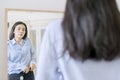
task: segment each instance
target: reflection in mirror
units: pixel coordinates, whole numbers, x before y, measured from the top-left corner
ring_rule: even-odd
[[[42,11],[26,10],[16,10],[8,9],[7,12],[7,19],[6,24],[8,24],[8,35],[9,33],[11,29],[11,28],[16,21],[22,21],[27,24],[28,30],[28,37],[31,39],[33,46],[35,49],[37,61],[38,61],[38,57],[40,50],[40,46],[43,34],[44,34],[45,28],[47,25],[47,24],[56,19],[59,19],[63,17],[63,13],[58,11]]]

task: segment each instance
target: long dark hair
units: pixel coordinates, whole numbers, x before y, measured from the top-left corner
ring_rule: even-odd
[[[27,26],[24,22],[20,21],[17,21],[12,27],[12,28],[9,35],[9,39],[12,40],[14,37],[14,31],[16,27],[16,26],[21,24],[25,26],[25,36],[24,34],[23,39],[26,39],[27,35]]]
[[[118,56],[120,55],[120,18],[119,13],[115,0],[67,0],[66,8],[62,25],[63,26],[64,38],[64,47],[65,51],[69,51],[70,55],[71,56],[76,59],[80,59],[84,60],[91,59],[99,60],[103,59],[108,60],[112,60]]]

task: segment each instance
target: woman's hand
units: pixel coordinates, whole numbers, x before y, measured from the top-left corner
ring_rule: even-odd
[[[26,67],[24,71],[22,72],[27,73],[30,71],[30,67]]]
[[[35,68],[35,64],[31,64],[30,67],[30,71],[33,71]]]

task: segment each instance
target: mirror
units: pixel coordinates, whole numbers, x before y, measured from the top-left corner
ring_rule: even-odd
[[[40,46],[43,34],[44,34],[45,28],[47,25],[49,23],[56,19],[59,19],[63,17],[63,12],[57,11],[40,10],[29,10],[13,9],[6,9],[6,20],[5,24],[6,22],[8,29],[8,35],[9,33],[11,29],[11,28],[16,21],[22,21],[26,23],[28,28],[28,37],[31,39],[33,46],[35,49],[37,61],[38,61],[38,56],[40,52]]]

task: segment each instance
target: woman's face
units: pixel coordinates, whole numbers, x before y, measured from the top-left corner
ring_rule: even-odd
[[[17,38],[22,39],[24,37],[25,33],[25,29],[26,29],[24,25],[22,24],[18,24],[20,25],[17,25],[14,31],[14,37]]]

